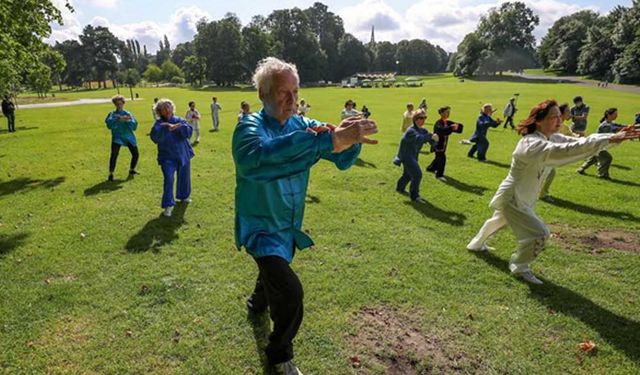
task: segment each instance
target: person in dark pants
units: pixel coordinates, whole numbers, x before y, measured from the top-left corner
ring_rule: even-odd
[[[505,118],[504,128],[506,129],[508,125],[510,126],[512,130],[515,129],[514,123],[513,122],[513,118],[517,110],[515,103],[515,97],[511,97],[505,108],[503,113]]]
[[[419,190],[422,174],[418,161],[419,153],[425,143],[430,143],[433,147],[438,141],[438,135],[430,133],[423,127],[427,117],[426,112],[419,110],[413,114],[413,126],[406,130],[401,140],[398,153],[395,164],[402,164],[403,168],[403,173],[397,182],[396,191],[404,194],[406,186],[411,182],[410,193],[411,200],[420,203],[427,203],[424,199],[420,197]]]
[[[434,149],[435,157],[431,164],[425,169],[429,172],[434,172],[436,177],[442,181],[446,181],[444,174],[446,166],[446,151],[448,144],[449,135],[454,132],[458,133],[462,133],[463,129],[463,125],[449,119],[451,108],[446,106],[439,108],[438,112],[441,118],[437,120],[434,126],[434,133],[438,135],[438,141]]]
[[[597,154],[592,156],[584,162],[582,166],[576,172],[583,175],[587,169],[593,165],[598,164],[598,177],[604,179],[611,179],[609,171],[613,158],[611,154],[606,150],[602,150]],[[617,133],[623,130],[627,126],[613,122],[618,118],[618,112],[617,108],[609,108],[604,113],[604,115],[598,128],[598,133],[602,134]]]
[[[280,373],[287,375],[302,375],[293,361],[293,342],[303,318],[303,287],[290,265],[297,249],[304,249],[313,245],[311,238],[301,230],[307,189],[311,167],[321,159],[333,162],[338,169],[345,170],[354,164],[361,150],[361,143],[376,144],[368,136],[377,133],[376,123],[360,117],[348,117],[337,127],[298,115],[296,105],[299,86],[299,77],[295,66],[273,57],[269,57],[259,62],[253,77],[253,81],[263,106],[262,110],[242,117],[236,127],[232,139],[232,151],[236,172],[235,207],[235,238],[238,249],[244,247],[257,263],[259,272],[254,291],[246,304],[251,315],[261,314],[269,310],[273,326],[265,352],[270,366]]]
[[[137,122],[133,115],[124,109],[125,99],[122,95],[116,95],[111,99],[116,109],[108,114],[105,120],[107,128],[111,130],[112,135],[111,152],[109,166],[109,173],[108,180],[112,182],[114,178],[113,174],[116,166],[117,160],[121,146],[127,146],[132,156],[129,172],[130,178],[139,173],[135,170],[139,157],[136,138],[134,132],[137,128]]]
[[[474,158],[477,151],[477,159],[480,161],[485,161],[487,152],[489,147],[489,143],[487,136],[488,129],[492,127],[495,128],[499,126],[502,121],[500,119],[494,120],[491,116],[493,112],[492,105],[490,104],[484,104],[482,110],[476,124],[476,129],[470,140],[474,144],[468,152],[468,157]]]
[[[2,101],[1,107],[3,115],[7,118],[8,124],[8,132],[15,132],[15,105],[11,100],[8,95],[5,95]]]

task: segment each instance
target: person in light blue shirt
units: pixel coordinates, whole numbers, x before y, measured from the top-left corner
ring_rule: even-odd
[[[293,362],[293,340],[302,321],[303,313],[303,290],[299,279],[290,266],[296,250],[313,246],[311,238],[301,230],[310,168],[321,159],[329,160],[342,170],[349,168],[356,160],[361,150],[361,143],[378,143],[366,137],[377,132],[376,123],[358,117],[345,120],[337,127],[297,115],[296,107],[299,81],[296,66],[270,56],[259,63],[253,78],[264,109],[241,118],[233,134],[232,151],[236,172],[235,209],[235,237],[238,248],[244,247],[258,265],[259,273],[254,291],[247,304],[250,312],[257,314],[270,310],[273,327],[265,352],[270,364],[282,373],[289,375],[301,374]]]
[[[132,156],[129,172],[130,178],[139,173],[135,170],[139,157],[136,138],[134,132],[137,128],[137,122],[133,115],[124,109],[125,99],[122,95],[117,95],[112,98],[112,103],[115,105],[116,109],[108,114],[105,120],[107,128],[111,130],[112,135],[111,152],[109,166],[109,173],[108,180],[113,181],[116,164],[121,146],[127,146]]]
[[[193,132],[192,126],[184,119],[174,115],[175,107],[172,101],[167,99],[160,99],[155,108],[160,118],[154,124],[150,133],[151,140],[157,144],[158,153],[157,160],[162,169],[164,180],[161,206],[164,210],[163,214],[167,217],[171,216],[173,208],[176,204],[173,193],[174,178],[177,174],[177,185],[176,198],[184,203],[191,202],[190,160],[195,156],[189,140]]]
[[[468,153],[468,157],[474,158],[476,151],[477,153],[477,159],[480,161],[485,161],[487,152],[489,147],[489,142],[487,138],[487,133],[489,128],[497,128],[502,122],[500,119],[494,120],[491,116],[494,111],[492,105],[487,103],[488,104],[483,105],[482,110],[476,124],[476,129],[471,138],[470,137],[470,142],[474,143]]]

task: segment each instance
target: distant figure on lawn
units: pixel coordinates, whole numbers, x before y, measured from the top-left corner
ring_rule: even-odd
[[[223,109],[222,108],[220,104],[218,104],[217,99],[217,97],[212,97],[212,102],[210,106],[211,109],[212,121],[213,124],[212,131],[218,131],[219,129],[219,122],[220,124],[219,115],[219,111]]]
[[[394,161],[394,164],[403,166],[403,173],[397,182],[396,191],[406,195],[406,186],[411,182],[410,191],[410,197],[412,201],[420,203],[427,203],[419,194],[422,172],[418,162],[419,154],[424,144],[429,142],[433,147],[439,140],[438,135],[429,133],[424,127],[427,115],[423,110],[414,111],[413,118],[413,126],[406,130],[401,139],[399,148],[398,155]]]
[[[509,101],[505,107],[503,114],[505,118],[504,128],[506,129],[508,124],[512,128],[510,129],[515,129],[515,127],[513,121],[513,117],[514,117],[517,110],[515,102],[516,97],[511,97]]]
[[[250,114],[250,105],[248,102],[244,101],[242,101],[240,107],[240,112],[239,112],[237,117],[239,123],[243,118],[243,117]]]
[[[402,131],[403,135],[406,130],[407,129],[413,125],[414,106],[413,103],[407,103],[406,107],[406,111],[403,114],[402,124],[401,127]]]
[[[311,107],[312,106],[307,103],[306,103],[305,99],[302,99],[301,98],[300,103],[297,109],[299,115],[304,116],[306,116],[309,111],[310,111]]]
[[[583,98],[580,96],[576,96],[573,100],[574,105],[571,109],[571,118],[573,122],[571,129],[574,133],[579,135],[580,137],[584,137],[586,133],[587,125],[587,120],[589,113],[590,107],[583,102]]]
[[[604,179],[610,179],[609,170],[612,163],[612,155],[607,150],[603,150],[596,155],[591,156],[576,172],[580,174],[585,174],[585,171],[594,164],[598,165],[597,177]],[[618,112],[617,108],[610,108],[605,111],[598,129],[597,133],[604,134],[613,133],[617,133],[623,130],[627,126],[615,122],[618,116]]]
[[[463,129],[463,125],[460,123],[449,119],[451,108],[448,106],[437,109],[440,117],[434,124],[434,134],[437,134],[438,138],[437,144],[433,148],[435,154],[435,158],[426,170],[435,173],[435,177],[442,181],[446,181],[444,174],[446,166],[446,152],[448,144],[448,138],[453,133],[462,133]]]
[[[471,251],[486,251],[491,249],[484,243],[500,229],[508,225],[518,240],[518,246],[509,263],[509,267],[513,275],[535,285],[544,283],[532,273],[530,265],[542,251],[550,234],[549,230],[541,219],[534,212],[544,168],[570,164],[606,149],[612,144],[621,142],[627,138],[637,138],[640,133],[629,130],[616,134],[594,134],[585,138],[567,137],[557,133],[561,124],[561,113],[555,100],[545,100],[532,108],[528,117],[518,125],[518,132],[523,135],[515,149],[509,173],[499,187],[490,204],[494,211],[493,217],[486,221],[478,233],[466,247]]]
[[[125,99],[123,95],[117,95],[112,98],[112,103],[115,105],[116,109],[108,114],[105,120],[107,128],[110,129],[112,136],[108,181],[113,181],[114,177],[114,173],[120,149],[122,146],[126,146],[129,150],[132,156],[130,164],[129,175],[129,179],[139,173],[135,170],[139,157],[139,152],[137,146],[137,141],[134,132],[137,128],[138,123],[132,114],[124,109]]]
[[[196,137],[194,144],[198,144],[200,141],[200,128],[199,124],[200,116],[200,112],[196,108],[195,101],[190,101],[188,104],[189,108],[186,113],[185,118],[192,127],[195,133]]]
[[[1,107],[3,115],[7,118],[8,132],[15,132],[15,106],[14,104],[8,95],[5,95],[2,100]]]
[[[418,108],[419,110],[423,110],[426,113],[428,109],[428,105],[425,97],[424,96],[421,100],[421,101]]]
[[[352,117],[359,116],[362,114],[356,110],[355,107],[355,102],[354,102],[350,99],[345,102],[344,108],[341,113],[341,119],[343,120]]]
[[[152,113],[152,117],[154,122],[159,119],[159,117],[156,112],[155,107],[159,99],[160,98],[156,98],[158,97],[154,98],[154,102],[151,109]]]
[[[371,116],[371,113],[366,105],[363,105],[362,110],[361,108],[361,113],[364,118],[367,119]]]
[[[363,143],[378,143],[366,137],[377,132],[376,123],[363,119],[346,119],[337,127],[297,115],[296,107],[299,79],[296,66],[272,57],[261,60],[252,78],[263,106],[262,110],[243,117],[233,133],[232,150],[236,170],[235,211],[235,237],[238,248],[243,247],[254,258],[259,270],[254,291],[246,304],[251,315],[262,314],[269,309],[273,327],[265,352],[270,365],[286,375],[301,375],[292,360],[294,354],[292,341],[297,333],[303,318],[303,287],[290,265],[297,249],[304,249],[314,244],[311,238],[301,230],[306,194],[311,167],[321,159],[328,160],[344,171],[356,161]]]
[[[487,138],[488,129],[498,127],[503,120],[498,119],[494,120],[491,116],[494,111],[491,104],[488,103],[484,105],[483,104],[481,112],[476,124],[476,129],[469,141],[474,143],[468,153],[468,157],[474,158],[477,150],[477,159],[482,162],[486,161],[486,156],[489,146],[489,142]]]
[[[189,140],[193,132],[192,126],[185,120],[174,115],[175,109],[174,103],[168,99],[160,99],[155,107],[160,118],[152,127],[150,135],[152,141],[157,144],[158,155],[157,160],[161,168],[164,179],[161,205],[164,216],[171,216],[175,202],[173,193],[174,177],[177,174],[177,187],[176,198],[183,203],[191,202],[190,160],[195,156]]]

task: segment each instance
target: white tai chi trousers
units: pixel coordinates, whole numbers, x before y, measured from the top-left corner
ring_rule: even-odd
[[[219,127],[219,114],[217,113],[215,113],[213,114],[212,115],[213,129],[217,130]]]
[[[478,249],[494,234],[508,224],[518,241],[519,245],[511,257],[509,267],[511,272],[515,274],[525,272],[530,270],[530,263],[535,260],[544,247],[546,241],[549,237],[550,233],[547,227],[535,213],[532,208],[524,207],[519,207],[512,203],[507,203],[502,208],[494,210],[494,215],[484,223],[477,235],[473,238],[469,245],[470,248]]]

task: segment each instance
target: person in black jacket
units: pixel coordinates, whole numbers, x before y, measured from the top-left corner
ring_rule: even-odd
[[[446,164],[446,150],[447,148],[449,135],[454,132],[458,133],[462,133],[463,125],[449,119],[451,107],[447,106],[439,108],[438,112],[441,118],[435,122],[433,133],[437,134],[439,139],[434,148],[435,157],[431,164],[425,169],[429,172],[434,172],[436,177],[442,181],[446,181],[444,175]]]
[[[405,193],[405,189],[409,182],[411,182],[410,192],[410,196],[413,202],[426,203],[419,195],[419,187],[422,177],[421,169],[418,163],[418,159],[419,153],[425,143],[429,143],[433,146],[438,140],[438,136],[430,133],[423,127],[427,116],[423,110],[417,110],[413,116],[413,125],[405,131],[400,143],[398,155],[394,163],[398,165],[403,164],[403,174],[397,182],[396,190],[401,193]]]
[[[1,107],[3,115],[7,117],[8,125],[8,132],[15,132],[15,105],[11,100],[8,95],[5,95],[2,101]]]

